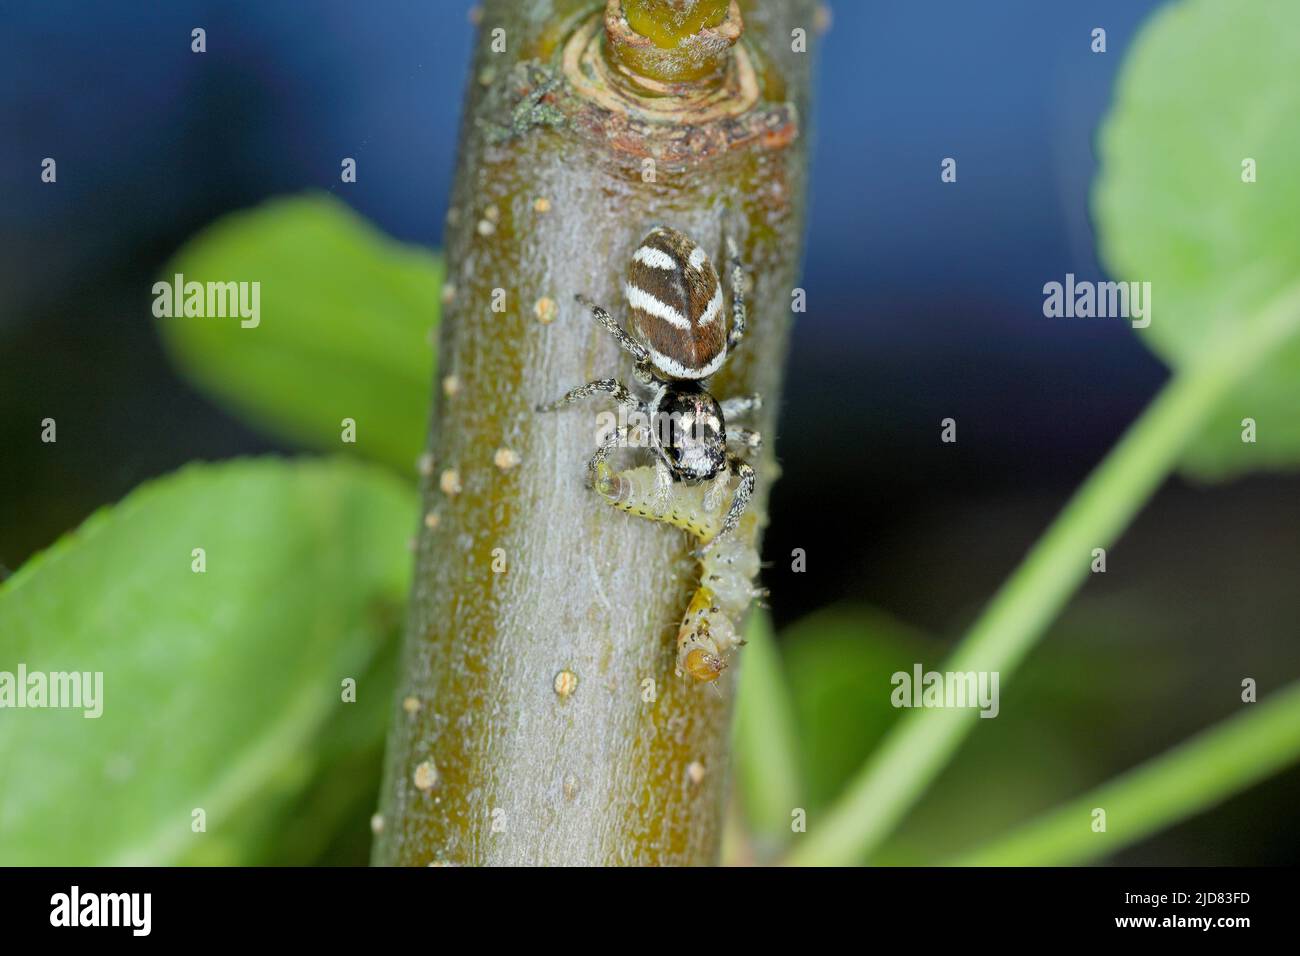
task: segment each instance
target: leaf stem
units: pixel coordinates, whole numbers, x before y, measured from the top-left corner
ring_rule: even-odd
[[[793,706],[770,620],[765,613],[754,612],[749,623],[737,698],[734,752],[739,791],[743,794],[745,814],[750,831],[762,841],[763,849],[777,851],[790,834],[791,810],[801,804],[802,779],[798,759]]]
[[[1300,327],[1300,287],[1297,283],[1246,322],[1235,325],[1175,375],[1090,476],[987,607],[944,667],[950,671],[997,671],[1003,685],[1088,574],[1092,549],[1111,545],[1174,468],[1182,452],[1226,394]],[[861,861],[880,845],[946,764],[978,719],[976,711],[961,709],[912,710],[899,720],[849,785],[846,793],[821,821],[809,820],[809,831],[787,860],[794,865],[850,865]]]
[[[950,861],[954,865],[997,866],[1055,866],[1079,864],[1114,852],[1210,806],[1285,767],[1300,754],[1300,683],[1293,683],[1272,698],[1218,724],[1156,758],[1017,829],[1009,835]],[[1107,829],[1103,834],[1092,831],[1091,824],[1093,808],[1105,809]]]

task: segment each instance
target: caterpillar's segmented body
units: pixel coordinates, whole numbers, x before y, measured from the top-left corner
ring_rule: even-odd
[[[640,467],[616,472],[603,462],[596,469],[595,488],[612,506],[641,517],[670,524],[706,541],[718,533],[724,516],[723,503],[729,482],[692,484],[674,483],[662,492],[656,483],[655,470],[650,467]]]
[[[693,594],[679,628],[677,670],[703,682],[716,680],[724,669],[730,651],[743,642],[736,628],[752,600],[764,593],[753,585],[760,566],[756,543],[760,522],[756,512],[746,512],[732,533],[718,540],[701,558],[700,584]],[[690,484],[676,483],[662,489],[655,481],[655,470],[648,466],[616,472],[602,461],[596,472],[595,488],[610,505],[649,520],[660,521],[686,531],[702,541],[711,541],[720,531],[731,491],[730,482]]]

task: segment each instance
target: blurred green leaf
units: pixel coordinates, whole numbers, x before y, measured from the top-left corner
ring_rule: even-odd
[[[1300,161],[1300,7],[1294,0],[1261,0],[1243,5],[1211,0],[1186,0],[1162,8],[1142,31],[1120,74],[1117,99],[1100,134],[1101,172],[1093,195],[1102,257],[1115,280],[1152,282],[1152,324],[1141,333],[1145,342],[1175,368],[1184,369],[1227,337],[1250,334],[1244,324],[1300,280],[1300,179],[1294,173]],[[1295,467],[1300,459],[1300,341],[1293,337],[1222,401],[1183,460],[1186,470],[1213,479],[1261,467]],[[1258,442],[1243,443],[1241,419],[1250,417],[1258,423]],[[1256,162],[1257,182],[1242,182],[1244,159]]]
[[[409,474],[423,446],[434,363],[430,333],[439,323],[443,261],[431,251],[404,245],[385,237],[340,201],[325,195],[282,199],[220,219],[185,245],[159,278],[172,284],[177,273],[187,282],[260,282],[260,322],[245,329],[238,318],[169,317],[156,319],[167,348],[186,375],[222,405],[255,424],[295,442],[333,452],[352,450]],[[340,442],[343,418],[357,421],[355,447]]]
[[[733,746],[737,771],[737,783],[750,833],[760,839],[768,850],[776,850],[790,835],[791,812],[801,805],[801,785],[793,709],[784,674],[782,655],[775,642],[769,615],[761,610],[752,613],[748,626],[736,704],[736,721]]]
[[[810,813],[832,802],[899,713],[890,705],[891,675],[898,670],[910,671],[913,663],[938,656],[939,646],[885,613],[863,606],[844,605],[813,613],[789,626],[782,634],[781,644],[798,730],[800,762],[803,770]]]
[[[383,739],[392,678],[368,679],[395,633],[409,575],[410,556],[405,544],[417,511],[413,490],[384,471],[345,461],[293,463],[268,459],[186,468],[137,490],[31,561],[0,589],[0,670],[103,672],[103,716],[87,719],[80,710],[22,709],[0,711],[0,864],[94,865],[249,861],[256,858],[250,835],[278,830],[278,815],[322,783],[318,767]],[[356,677],[358,704],[341,702],[342,680]],[[191,811],[205,810],[207,833],[191,832]],[[191,571],[194,548],[205,548],[206,573]],[[336,736],[349,742],[336,752]]]
[[[370,689],[345,707],[335,708],[311,744],[314,762],[293,775],[284,775],[271,779],[258,795],[260,814],[245,814],[217,839],[202,842],[185,862],[202,865],[298,866],[329,865],[369,866],[372,836],[371,819],[378,806],[386,734],[396,685],[400,605],[384,603],[372,624],[379,639],[376,655],[356,677],[358,687]]]

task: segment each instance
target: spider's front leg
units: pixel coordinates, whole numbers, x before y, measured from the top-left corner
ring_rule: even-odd
[[[734,454],[728,452],[727,459],[730,472],[739,478],[739,483],[729,509],[717,534],[706,544],[695,552],[696,556],[703,557],[725,536],[732,532],[738,524],[754,492],[756,481],[756,472],[750,464]]]
[[[588,463],[588,485],[602,494],[608,494],[608,484],[612,473],[607,463],[609,455],[614,449],[626,443],[632,426],[622,425],[612,430],[600,443]]]
[[[744,297],[745,274],[741,263],[738,249],[734,240],[728,235],[725,241],[730,269],[729,274],[729,282],[732,299],[732,325],[728,336],[727,347],[728,354],[733,353],[743,339],[746,331],[747,316]]]
[[[652,500],[652,510],[655,515],[662,515],[667,512],[671,503],[674,479],[672,473],[667,464],[661,457],[656,456],[655,463],[655,488]]]
[[[730,489],[730,481],[731,477],[729,469],[723,469],[711,480],[702,500],[702,506],[705,511],[710,514],[717,512],[724,497]]]
[[[574,388],[558,399],[549,403],[543,403],[536,406],[538,412],[556,411],[597,393],[607,393],[625,410],[646,413],[644,406],[622,383],[615,379],[600,379]],[[612,430],[600,443],[588,464],[588,485],[599,488],[601,466],[605,464],[611,451],[626,440],[633,426],[625,423]]]

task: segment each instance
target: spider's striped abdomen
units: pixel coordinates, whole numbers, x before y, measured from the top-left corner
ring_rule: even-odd
[[[702,247],[679,231],[662,225],[650,231],[632,256],[624,288],[630,309],[631,332],[649,351],[650,360],[663,375],[675,379],[702,379],[718,371],[726,356],[726,335],[722,288],[716,270]]]

